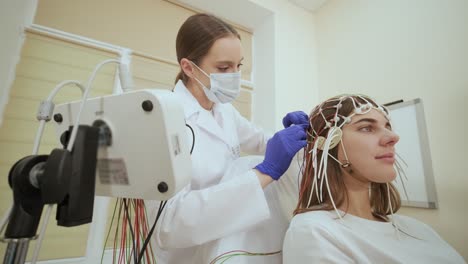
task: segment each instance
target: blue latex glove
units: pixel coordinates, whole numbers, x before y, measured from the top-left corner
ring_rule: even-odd
[[[277,132],[267,143],[266,154],[263,162],[254,167],[261,172],[268,175],[277,181],[289,167],[293,157],[298,151],[306,146],[306,131],[308,125],[297,125],[289,127]]]
[[[286,128],[292,125],[292,124],[296,125],[309,124],[309,118],[307,114],[305,112],[301,111],[294,111],[296,112],[291,112],[286,115],[283,119],[282,122],[284,127]]]

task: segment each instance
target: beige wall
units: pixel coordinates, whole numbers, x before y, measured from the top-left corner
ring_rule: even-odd
[[[135,79],[135,84],[140,88],[156,87],[161,88],[169,88],[173,83],[178,71],[177,61],[175,51],[175,41],[178,30],[182,23],[191,15],[195,14],[195,11],[168,1],[158,0],[141,0],[135,1],[115,0],[102,0],[98,1],[88,0],[73,1],[68,0],[39,1],[34,23],[44,26],[130,49],[135,52],[131,66]],[[252,80],[252,34],[248,28],[235,25],[240,35],[244,52],[244,59],[242,69],[242,78],[248,81]],[[244,85],[240,95],[233,104],[241,114],[250,119],[252,115],[252,89]]]
[[[466,160],[468,144],[466,139],[467,123],[465,106],[468,96],[468,1],[462,0],[400,0],[384,1],[362,0],[329,0],[316,14],[316,25],[318,45],[319,95],[321,99],[344,92],[357,92],[370,95],[382,103],[400,99],[423,98],[439,205],[437,210],[405,208],[399,212],[422,220],[430,225],[468,260],[468,230],[466,226],[468,197],[467,193],[468,183]]]
[[[175,45],[176,36],[179,28],[186,19],[195,12],[170,2],[159,0],[140,0],[136,1],[116,0],[102,0],[98,1],[88,0],[73,1],[69,0],[48,0],[39,2],[34,23],[120,46],[167,60],[176,62]],[[251,64],[252,34],[245,29],[237,27],[242,39],[245,56],[242,71],[243,79],[250,80]]]

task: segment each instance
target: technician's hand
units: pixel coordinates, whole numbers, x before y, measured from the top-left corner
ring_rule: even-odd
[[[268,141],[264,161],[254,168],[261,172],[268,175],[275,180],[278,180],[285,172],[289,167],[293,157],[298,151],[306,146],[306,130],[309,125],[297,125],[286,128],[278,132]]]
[[[294,111],[296,112],[291,112],[286,115],[283,119],[282,122],[284,127],[286,128],[292,125],[292,124],[297,125],[304,125],[309,124],[309,118],[307,114],[305,112],[301,111]]]

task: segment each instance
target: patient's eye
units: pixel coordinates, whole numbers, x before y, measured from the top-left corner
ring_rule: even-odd
[[[359,131],[364,132],[371,132],[373,131],[373,127],[370,125],[365,125],[367,126],[363,126],[358,129]]]

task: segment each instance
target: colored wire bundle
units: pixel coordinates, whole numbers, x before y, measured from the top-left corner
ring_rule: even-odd
[[[139,199],[118,198],[115,204],[109,231],[107,235],[105,244],[107,244],[110,236],[114,221],[117,221],[115,229],[114,238],[112,263],[145,263],[149,264],[156,263],[156,261],[150,241],[157,222],[164,208],[166,202],[161,201],[161,203],[154,223],[150,231],[147,219],[146,207],[143,200]],[[104,248],[101,259],[101,263],[103,263],[104,255]]]
[[[255,253],[242,250],[234,250],[232,251],[226,252],[218,256],[211,261],[210,264],[214,264],[218,263],[222,264],[232,258],[238,256],[245,256],[249,257],[256,256],[270,256],[275,255],[281,253],[281,251],[270,252],[266,253]]]

